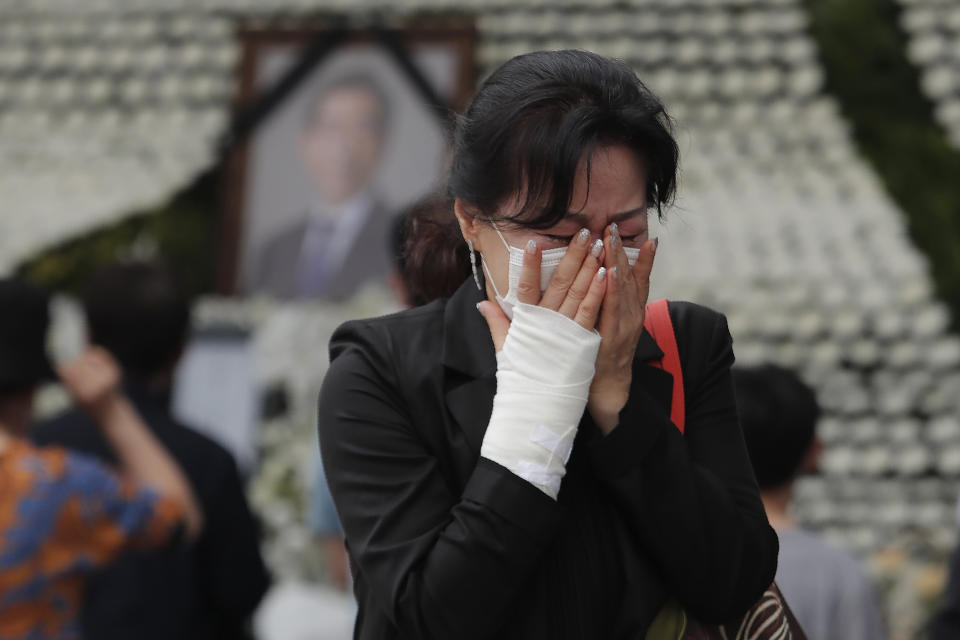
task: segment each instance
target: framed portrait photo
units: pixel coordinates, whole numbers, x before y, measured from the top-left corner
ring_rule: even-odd
[[[313,27],[242,29],[239,33],[242,51],[237,110],[273,99],[230,155],[220,262],[220,290],[224,294],[264,295],[283,300],[345,300],[366,286],[386,281],[395,265],[395,250],[390,247],[397,219],[409,205],[441,186],[449,153],[447,123],[451,112],[463,108],[474,88],[475,29],[469,24],[458,22],[441,26],[408,26],[400,29],[344,31]],[[336,43],[324,48],[325,38],[336,35]],[[277,98],[277,86],[283,86],[282,96]]]

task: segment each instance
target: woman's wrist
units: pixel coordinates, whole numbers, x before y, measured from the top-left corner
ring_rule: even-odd
[[[630,390],[625,391],[617,391],[595,392],[591,393],[588,400],[587,408],[595,425],[599,428],[604,435],[608,435],[619,423],[619,414],[626,405]]]
[[[514,369],[529,378],[548,384],[583,384],[589,387],[594,376],[596,359],[601,340],[598,332],[584,328],[569,318],[551,309],[518,302],[514,309],[514,317],[500,357],[509,357]]]
[[[499,464],[540,489],[551,498],[556,499],[565,468],[588,397],[600,341],[599,334],[585,328],[556,311],[521,303],[514,307],[514,317],[502,348],[497,354],[497,388],[490,419],[481,448],[481,456]]]

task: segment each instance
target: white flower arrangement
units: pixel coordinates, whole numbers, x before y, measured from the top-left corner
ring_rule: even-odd
[[[260,430],[259,451],[260,464],[249,485],[248,494],[252,508],[262,518],[265,559],[278,579],[318,580],[324,574],[323,561],[306,520],[319,451],[316,432],[317,396],[329,363],[328,343],[335,329],[348,320],[385,314],[397,310],[397,305],[389,291],[381,287],[372,286],[362,290],[347,302],[338,304],[311,303],[277,304],[261,299],[244,302],[218,301],[214,304],[200,305],[198,317],[214,320],[219,314],[214,309],[229,310],[252,323],[253,341],[261,388],[279,384],[285,389],[289,403],[285,414],[264,422]]]

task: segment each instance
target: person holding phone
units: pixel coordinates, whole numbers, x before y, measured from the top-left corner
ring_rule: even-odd
[[[81,637],[80,611],[86,588],[93,573],[115,561],[121,554],[136,549],[156,548],[177,543],[192,544],[204,530],[204,517],[192,488],[179,465],[153,435],[122,390],[120,368],[107,351],[92,346],[79,357],[54,369],[44,349],[49,317],[46,295],[23,281],[0,280],[0,508],[0,639],[70,640]],[[92,459],[55,447],[37,448],[26,438],[32,418],[33,401],[38,386],[58,376],[76,403],[93,419],[119,460],[119,471],[114,471]]]

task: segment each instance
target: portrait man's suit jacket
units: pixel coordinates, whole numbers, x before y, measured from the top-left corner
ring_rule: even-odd
[[[384,281],[394,265],[389,243],[392,218],[390,211],[377,202],[369,211],[367,218],[359,232],[355,234],[353,243],[345,253],[344,261],[327,277],[325,285],[315,297],[327,300],[344,300],[356,293],[359,288],[371,282]],[[310,220],[308,214],[304,213],[297,222],[267,240],[257,254],[245,288],[247,293],[265,293],[280,299],[300,299],[299,286],[301,262],[304,258],[304,244],[308,235]]]

